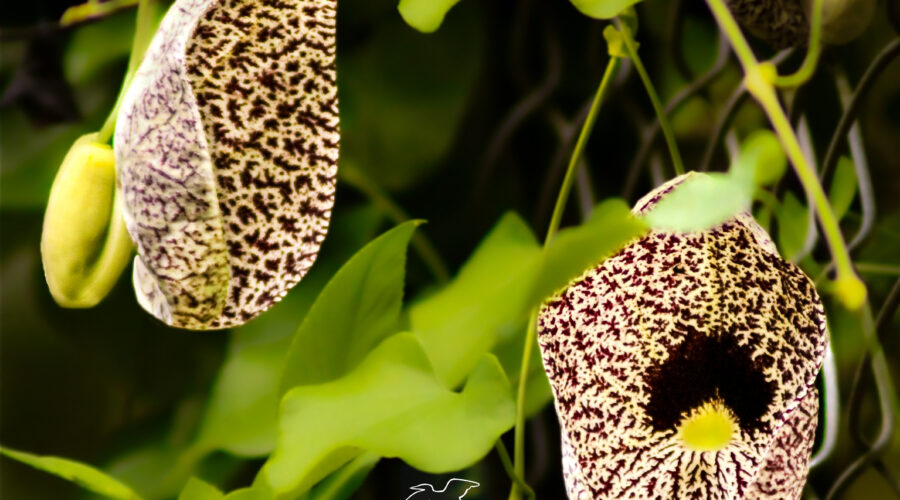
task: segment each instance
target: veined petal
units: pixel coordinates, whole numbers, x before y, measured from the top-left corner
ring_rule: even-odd
[[[570,498],[613,498],[626,497],[679,498],[699,495],[703,498],[744,498],[758,477],[779,430],[810,393],[824,355],[827,340],[824,312],[811,281],[797,267],[779,257],[770,239],[748,214],[742,214],[710,230],[692,233],[650,232],[588,272],[543,306],[537,331],[545,368],[549,375],[564,436],[564,469]],[[681,441],[678,428],[703,405],[727,408],[740,427],[731,442],[717,451],[695,451]],[[683,175],[649,194],[636,205],[635,212],[644,213],[687,177]]]
[[[141,306],[169,325],[192,329],[226,328],[248,321],[282,298],[309,270],[325,237],[334,199],[339,137],[335,63],[335,0],[177,0],[165,17],[124,100],[116,131],[117,178],[125,197],[127,229],[139,247],[134,269],[135,289]]]

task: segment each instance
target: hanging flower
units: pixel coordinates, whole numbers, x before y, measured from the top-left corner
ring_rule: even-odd
[[[807,44],[815,0],[727,0],[729,7],[739,22],[753,34],[765,40],[776,49]],[[832,44],[847,43],[861,34],[870,23],[876,6],[876,0],[823,0],[822,17],[822,41]]]
[[[806,476],[815,431],[818,400],[814,382],[824,357],[827,340],[824,312],[811,280],[799,269],[779,256],[771,239],[745,212],[714,228],[696,233],[653,231],[587,272],[543,307],[539,319],[538,338],[553,391],[562,429],[564,473],[569,499],[668,498],[750,499],[755,498],[799,498]],[[681,176],[649,194],[636,205],[634,211],[642,215],[686,177]]]
[[[148,311],[171,326],[194,329],[226,328],[248,321],[282,298],[312,265],[324,240],[334,199],[339,137],[335,63],[335,0],[177,0],[166,15],[125,98],[118,119],[115,141],[118,181],[124,196],[126,225],[138,248],[133,278],[138,301]]]

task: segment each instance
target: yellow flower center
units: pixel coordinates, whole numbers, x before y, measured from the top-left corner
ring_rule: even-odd
[[[690,450],[702,452],[713,451],[718,451],[729,445],[738,430],[737,422],[731,410],[719,401],[706,402],[684,417],[678,426],[678,436],[683,445]]]

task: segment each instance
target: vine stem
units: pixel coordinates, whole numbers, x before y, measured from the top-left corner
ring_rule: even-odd
[[[589,111],[581,130],[568,164],[567,170],[560,189],[544,241],[545,248],[558,230],[574,182],[577,176],[578,165],[591,133],[602,103],[611,83],[620,68],[621,59],[611,55]],[[525,336],[518,383],[516,416],[514,434],[514,475],[524,479],[525,465],[524,461],[525,405],[529,367],[533,345],[536,341],[536,331],[538,310],[536,307],[531,313]],[[514,482],[509,496],[509,500],[520,500],[522,495],[520,486]]]
[[[397,224],[410,220],[409,215],[369,176],[353,164],[343,162],[338,173],[339,179],[352,186],[366,196],[384,213]],[[447,266],[431,241],[424,233],[417,231],[412,238],[412,245],[436,280],[443,284],[448,282],[451,277]]]
[[[110,141],[113,135],[119,109],[123,100],[138,69],[146,51],[155,33],[152,12],[150,6],[151,0],[139,0],[136,15],[136,26],[127,71],[115,104],[107,117],[98,134],[97,141],[101,143],[106,143]]]
[[[850,310],[859,310],[866,301],[866,288],[853,269],[848,250],[841,234],[839,226],[822,187],[814,170],[803,153],[796,135],[778,99],[773,84],[777,77],[777,71],[774,65],[768,63],[762,64],[758,62],[731,13],[722,0],[706,0],[720,27],[727,35],[745,73],[745,84],[749,93],[755,97],[766,113],[807,194],[807,198],[813,203],[831,253],[835,262],[837,271],[835,292],[838,299]]]
[[[658,95],[638,54],[636,44],[632,37],[630,30],[626,24],[617,18],[616,21],[630,59],[631,59],[642,81],[655,112],[669,150],[674,170],[676,175],[681,175],[685,173],[682,159],[677,146],[673,131]]]
[[[821,50],[821,33],[822,17],[824,0],[814,0],[808,51],[799,69],[794,74],[775,77],[774,84],[781,87],[797,87],[808,81],[813,75],[817,66],[819,57]]]

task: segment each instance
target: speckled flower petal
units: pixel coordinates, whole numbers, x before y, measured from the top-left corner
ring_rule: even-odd
[[[757,36],[767,41],[773,48],[781,49],[808,42],[809,25],[802,0],[728,0],[727,3],[735,17],[744,27]]]
[[[134,284],[140,305],[171,326],[194,329],[226,328],[248,321],[276,302],[310,269],[325,236],[334,198],[339,136],[335,65],[335,0],[177,0],[166,15],[122,104],[115,139],[119,183],[125,198],[126,224],[139,249],[134,268]]]
[[[797,267],[780,258],[767,234],[745,213],[711,230],[689,234],[653,231],[589,271],[544,306],[540,314],[538,336],[545,368],[551,381],[564,438],[564,469],[570,498],[745,498],[761,471],[779,429],[810,393],[824,355],[827,337],[823,310],[811,281]],[[717,451],[696,451],[684,446],[678,432],[679,423],[707,402],[723,405],[735,416],[738,426],[727,446]],[[666,184],[637,203],[635,212],[644,213],[686,176]]]
[[[792,499],[800,498],[806,479],[813,446],[817,421],[818,402],[818,391],[812,387],[796,410],[789,415],[786,422],[777,431],[775,438],[754,482],[750,487],[745,497],[747,500],[780,499]]]

